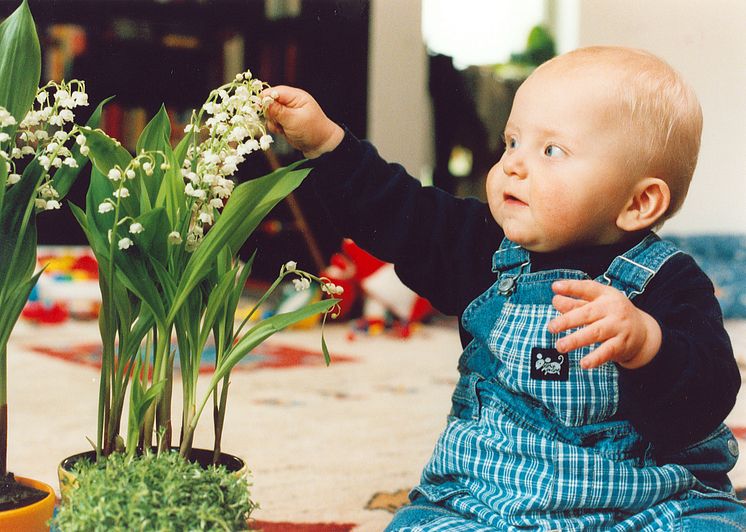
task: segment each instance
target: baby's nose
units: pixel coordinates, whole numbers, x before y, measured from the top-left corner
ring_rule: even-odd
[[[515,148],[503,154],[503,170],[506,175],[522,178],[526,177],[526,163],[524,158],[519,149]]]

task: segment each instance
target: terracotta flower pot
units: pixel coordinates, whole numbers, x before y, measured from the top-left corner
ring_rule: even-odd
[[[52,517],[56,499],[53,488],[42,482],[31,479],[20,477],[16,477],[17,481],[22,484],[28,486],[47,492],[47,496],[41,500],[24,507],[4,511],[0,511],[0,529],[4,532],[48,532],[50,528],[48,522]]]
[[[73,455],[66,458],[62,461],[58,467],[58,475],[61,498],[63,502],[67,500],[68,495],[75,486],[77,482],[76,474],[72,471],[74,465],[79,461],[85,459],[93,462],[96,458],[96,452],[92,450]],[[234,455],[225,453],[221,453],[218,465],[223,465],[230,471],[235,473],[240,476],[246,473],[247,467],[246,463],[241,459]],[[193,449],[190,456],[190,460],[198,463],[204,467],[212,463],[213,450],[207,449]],[[172,448],[172,451],[178,451],[178,448]],[[1,526],[0,530],[5,531]]]

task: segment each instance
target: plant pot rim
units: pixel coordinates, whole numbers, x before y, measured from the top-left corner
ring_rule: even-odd
[[[232,472],[238,472],[246,468],[246,462],[241,458],[231,453],[221,452],[220,459],[216,465],[222,465]],[[83,459],[87,459],[94,462],[96,458],[96,450],[90,450],[71,455],[63,459],[58,466],[68,472],[72,471],[72,467],[79,461]],[[203,466],[212,465],[213,449],[193,448],[190,455],[190,460],[199,463]],[[171,451],[178,452],[179,447],[170,447]]]
[[[11,518],[25,514],[34,512],[41,509],[41,507],[51,505],[52,509],[56,500],[56,495],[53,488],[49,485],[41,481],[27,477],[15,476],[16,481],[21,484],[35,488],[39,490],[47,492],[47,496],[39,500],[21,507],[0,511],[0,522],[6,518]]]

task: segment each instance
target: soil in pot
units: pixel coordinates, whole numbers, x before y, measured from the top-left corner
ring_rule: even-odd
[[[0,481],[0,511],[22,508],[28,506],[45,498],[48,494],[47,492],[22,484],[17,481],[12,473],[8,473]]]

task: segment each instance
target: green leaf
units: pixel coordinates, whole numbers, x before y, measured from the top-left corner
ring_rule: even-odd
[[[158,112],[146,126],[140,136],[137,143],[136,150],[136,154],[140,154],[142,151],[159,152],[164,155],[155,155],[155,162],[152,175],[148,176],[143,172],[141,172],[141,179],[147,191],[148,198],[152,201],[157,198],[164,176],[164,171],[160,167],[161,163],[166,162],[170,162],[172,151],[170,144],[170,134],[171,130],[169,118],[164,106],[162,105]],[[162,204],[157,202],[151,206],[162,205]]]
[[[200,353],[206,343],[212,328],[218,317],[220,310],[224,310],[229,301],[230,289],[234,286],[237,270],[237,268],[226,272],[209,295],[208,297],[207,304],[200,331],[200,335],[197,342],[197,347]]]
[[[150,308],[156,322],[161,328],[167,328],[165,319],[166,313],[163,297],[158,291],[153,281],[153,272],[147,268],[148,261],[146,256],[134,246],[126,250],[115,250],[114,257],[117,273],[117,279],[121,282]]]
[[[242,294],[252,270],[254,260],[256,256],[256,251],[254,251],[248,261],[244,265],[241,271],[241,273],[235,284],[235,289],[233,290],[227,311],[229,315],[229,319],[233,320]]]
[[[165,205],[169,221],[169,227],[173,229],[177,228],[179,223],[179,217],[184,213],[189,212],[185,194],[185,184],[180,172],[180,167],[172,151],[170,149],[165,152],[170,167],[164,173],[156,199],[156,205],[163,206]]]
[[[119,250],[115,244],[114,255],[116,279],[132,292],[150,308],[158,325],[164,325],[165,309],[163,299],[153,284],[153,271],[147,267],[157,261],[157,258],[140,249],[136,245],[126,250]],[[108,231],[113,223],[113,213],[99,214],[96,207],[106,195],[105,191],[108,179],[94,168],[92,174],[87,199],[86,223],[82,223],[80,209],[73,209],[74,214],[80,223],[99,262],[102,271],[108,271],[104,267],[109,261],[109,245]],[[120,226],[114,239],[124,235],[127,229]],[[163,209],[148,214],[156,220]],[[158,250],[158,244],[154,243],[150,250]],[[153,223],[152,231],[156,231],[157,222]]]
[[[253,263],[256,256],[256,250],[251,256],[246,264],[243,265],[240,274],[236,280],[229,297],[223,317],[223,322],[216,324],[214,332],[216,346],[219,351],[220,346],[227,348],[233,341],[233,339],[237,332],[235,325],[235,317],[240,299],[252,270]],[[222,355],[220,352],[217,354]]]
[[[198,142],[197,136],[197,132],[193,131],[185,134],[179,142],[174,150],[174,154],[176,158],[177,168],[181,168],[184,162],[189,146],[193,143]]]
[[[106,200],[113,200],[112,195],[114,189],[111,181],[101,172],[96,167],[92,167],[91,174],[86,199],[86,213],[87,221],[90,231],[95,232],[99,238],[105,242],[105,248],[108,249],[108,231],[113,227],[115,212],[111,212],[100,214],[98,210],[99,205]]]
[[[95,225],[89,222],[89,218],[81,208],[69,202],[68,204],[74,216],[83,230],[91,248],[99,264],[99,269],[105,271],[104,265],[108,255],[108,245],[96,229]]]
[[[84,131],[87,145],[90,149],[88,157],[94,163],[89,186],[88,195],[92,195],[95,201],[92,205],[88,205],[88,214],[96,213],[99,204],[106,199],[110,199],[115,185],[107,176],[109,171],[116,166],[125,169],[133,159],[130,153],[117,142],[99,129],[90,131]],[[126,214],[134,218],[139,215],[139,204],[140,192],[138,186],[128,186],[130,197],[121,199],[120,205]],[[107,230],[111,227],[111,223],[107,222]],[[110,217],[113,221],[113,213],[108,213]],[[96,223],[97,227],[101,229],[100,223]],[[92,211],[89,207],[94,207]]]
[[[309,173],[311,169],[294,170],[303,160],[299,162],[271,173],[263,177],[243,183],[235,188],[228,202],[219,218],[192,255],[184,271],[170,314],[175,314],[183,304],[187,296],[209,271],[209,266],[220,250],[227,246],[235,254],[271,209],[297,187]]]
[[[33,18],[26,0],[24,0],[20,6],[7,18],[0,25],[0,104],[8,110],[16,119],[18,124],[23,119],[33,103],[40,80],[41,64],[41,55],[39,42]],[[4,130],[12,137],[17,126],[13,126]]]
[[[154,324],[152,313],[148,310],[147,306],[141,306],[138,316],[130,330],[130,333],[127,337],[126,344],[121,346],[120,351],[126,353],[136,352],[139,345],[141,345],[143,339]]]
[[[144,128],[137,142],[136,151],[139,155],[140,151],[160,150],[163,145],[171,146],[169,141],[171,132],[170,122],[164,105],[161,105],[158,112]]]
[[[269,337],[291,325],[319,313],[327,311],[339,302],[339,299],[326,299],[321,301],[315,302],[294,311],[275,315],[263,320],[247,332],[224,357],[223,362],[215,371],[211,380],[210,389],[214,387],[221,379],[225,377],[240,360]]]
[[[169,232],[168,217],[164,208],[156,208],[136,218],[137,222],[141,223],[144,229],[141,233],[130,235],[137,246],[148,259],[153,259],[165,265],[168,259],[167,236]]]
[[[0,212],[2,212],[4,203],[6,188],[7,187],[8,169],[7,164],[0,164]]]
[[[326,365],[329,366],[331,362],[331,358],[328,349],[322,330],[322,335],[321,340],[322,350],[325,362]]]
[[[42,272],[42,269],[36,274],[13,287],[6,300],[2,302],[3,306],[0,322],[0,345],[6,345],[13,328],[27,301],[30,293]]]
[[[118,165],[122,168],[126,168],[132,159],[131,154],[114,139],[105,134],[104,132],[98,129],[82,132],[86,137],[86,143],[90,149],[89,156],[95,168],[105,176],[108,174],[109,170]]]
[[[9,189],[5,196],[5,202],[0,214],[0,300],[3,294],[7,294],[9,288],[14,286],[31,276],[35,267],[36,251],[35,211],[33,204],[38,184],[42,177],[41,168],[34,158],[27,166],[20,181]],[[4,316],[1,300],[0,302],[0,317]]]
[[[151,262],[153,269],[162,289],[167,302],[169,302],[173,299],[176,288],[176,281],[174,280],[172,274],[158,261],[156,260]]]
[[[120,334],[120,342],[123,340],[122,335],[126,334],[125,329],[128,330],[135,317],[137,309],[133,309],[133,303],[130,299],[130,295],[127,291],[125,287],[118,283],[114,283],[112,287],[113,291],[113,297],[119,319],[117,321],[119,325],[118,327]]]
[[[144,424],[147,411],[150,406],[159,396],[162,392],[166,383],[162,380],[155,383],[146,391],[140,379],[140,373],[141,365],[139,357],[133,367],[133,374],[130,392],[130,408],[128,420],[127,441],[127,452],[134,454],[139,438],[139,436]]]
[[[164,150],[169,167],[165,172],[162,179],[155,204],[166,207],[172,229],[181,230],[180,223],[180,217],[185,215],[189,208],[187,198],[184,193],[185,187],[184,179],[181,174],[181,168],[191,141],[194,137],[194,134],[187,134],[182,139],[174,150],[169,148]]]

